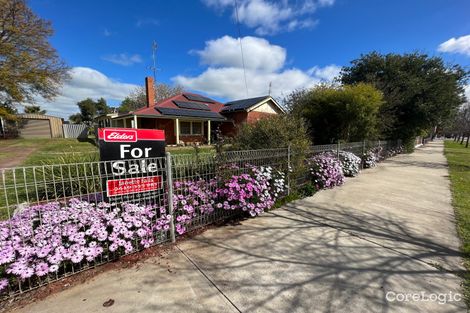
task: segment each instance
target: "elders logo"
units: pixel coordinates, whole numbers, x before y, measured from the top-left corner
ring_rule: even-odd
[[[137,142],[137,132],[133,130],[124,130],[120,131],[112,130],[106,130],[105,128],[104,133],[104,140],[107,142]]]

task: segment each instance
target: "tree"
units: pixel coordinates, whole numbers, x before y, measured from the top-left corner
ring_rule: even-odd
[[[46,110],[41,110],[41,106],[31,105],[29,106],[25,106],[24,109],[24,113],[31,114],[39,114],[43,115],[46,114]]]
[[[286,104],[294,115],[301,116],[305,119],[309,127],[310,133],[315,144],[328,144],[343,140],[348,142],[355,141],[361,141],[365,139],[374,139],[377,135],[377,125],[379,108],[383,103],[382,93],[369,84],[361,84],[340,86],[330,85],[320,85],[308,90],[300,91],[296,91],[287,98]]]
[[[467,139],[466,142],[466,147],[468,148],[470,137],[470,103],[465,103],[459,110],[455,116],[452,122],[448,128],[448,132],[451,132],[455,136],[454,140],[458,140],[462,144],[466,136]]]
[[[110,113],[112,110],[107,104],[105,99],[101,98],[95,101],[91,97],[76,103],[80,110],[80,113],[74,114],[69,117],[69,120],[75,123],[82,123],[91,124],[96,116]]]
[[[435,129],[445,124],[465,101],[464,91],[463,87],[469,74],[457,65],[445,65],[443,60],[439,57],[430,57],[425,54],[415,53],[401,55],[397,54],[382,55],[377,52],[373,52],[352,61],[350,67],[343,67],[340,80],[344,84],[352,84],[362,82],[371,83],[384,94],[385,105],[381,109],[380,115],[381,119],[381,132],[386,138],[397,139],[403,139],[406,145],[411,148],[415,137],[431,129]]]
[[[145,88],[141,86],[136,88],[131,94],[122,101],[118,109],[119,113],[126,113],[130,111],[133,111],[146,106],[147,105],[146,94]],[[184,92],[183,87],[178,85],[176,86],[171,86],[163,83],[155,85],[155,97],[154,102],[156,103],[167,98],[171,97]]]
[[[39,95],[47,99],[52,99],[57,95],[62,82],[68,78],[68,68],[58,56],[56,50],[48,43],[48,38],[54,33],[50,22],[42,19],[33,13],[23,0],[0,0],[0,102],[7,102],[16,103],[25,101],[34,102],[34,96]]]
[[[12,103],[7,101],[5,102],[0,102],[0,117],[6,120],[13,121],[17,120],[16,114],[18,113],[16,107],[11,104]]]

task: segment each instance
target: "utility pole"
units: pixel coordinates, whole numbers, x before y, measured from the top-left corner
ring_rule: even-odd
[[[272,81],[270,81],[269,84],[269,88],[268,95],[270,96],[271,95]]]

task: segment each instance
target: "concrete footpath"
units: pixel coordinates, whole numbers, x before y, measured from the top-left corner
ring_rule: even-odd
[[[464,270],[458,251],[459,243],[455,228],[446,161],[443,155],[443,142],[434,142],[410,155],[400,155],[380,164],[377,168],[364,171],[359,177],[350,179],[342,187],[317,193],[314,197],[295,202],[257,218],[244,221],[240,224],[212,229],[179,244],[167,255],[171,271],[157,258],[150,259],[132,268],[102,273],[92,280],[15,311],[22,312],[273,312],[466,312],[465,304],[458,295],[461,291],[459,274]],[[101,305],[111,297],[116,302],[108,308]]]

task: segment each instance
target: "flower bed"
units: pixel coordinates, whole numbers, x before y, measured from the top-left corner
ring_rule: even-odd
[[[164,201],[161,205],[142,205],[127,203],[120,204],[101,202],[96,204],[85,201],[81,199],[71,199],[66,203],[52,202],[45,204],[26,207],[13,216],[10,220],[0,222],[0,293],[17,288],[18,284],[27,281],[30,286],[38,285],[50,279],[55,279],[77,268],[83,268],[92,263],[106,261],[114,257],[133,252],[165,240],[165,233],[170,230],[171,215],[167,214],[167,206]],[[212,178],[207,181],[202,179],[181,181],[174,182],[174,192],[173,203],[175,223],[175,231],[180,235],[188,231],[188,226],[199,216],[213,213],[216,208],[228,210],[239,210],[255,216],[272,207],[276,199],[285,194],[285,174],[268,167],[257,167],[246,164],[241,174],[223,178],[223,176]]]
[[[343,171],[344,175],[350,177],[352,177],[357,176],[360,170],[361,158],[360,158],[353,153],[345,151],[340,151],[339,153],[339,157]]]
[[[62,274],[71,265],[81,266],[89,262],[94,262],[98,257],[108,253],[124,254],[152,245],[155,241],[157,231],[169,229],[170,216],[156,210],[156,206],[143,206],[127,203],[120,205],[105,203],[94,204],[76,199],[72,199],[65,205],[56,202],[28,207],[24,209],[9,220],[0,222],[0,264],[3,273],[0,285],[0,292],[12,284],[28,279],[37,281],[50,275],[54,276]]]
[[[344,175],[341,163],[338,159],[328,152],[324,152],[316,155],[308,159],[307,162],[311,177],[316,189],[318,190],[328,188],[332,188],[336,186],[342,185],[344,182]]]
[[[363,168],[371,168],[376,166],[378,161],[376,154],[372,151],[369,151],[362,156]]]
[[[193,219],[199,215],[213,212],[215,207],[216,195],[215,188],[217,183],[215,179],[212,179],[208,182],[202,179],[194,181],[189,180],[183,181],[178,181],[174,183],[174,189],[173,206],[175,213],[175,220],[176,232],[181,235],[187,231],[187,225],[190,224]]]
[[[216,190],[218,203],[216,207],[228,210],[240,210],[248,213],[252,216],[256,216],[273,206],[276,199],[284,193],[285,189],[285,176],[282,172],[276,171],[273,175],[273,171],[271,167],[262,167],[258,168],[250,165],[246,165],[247,172],[239,175],[233,175]]]

